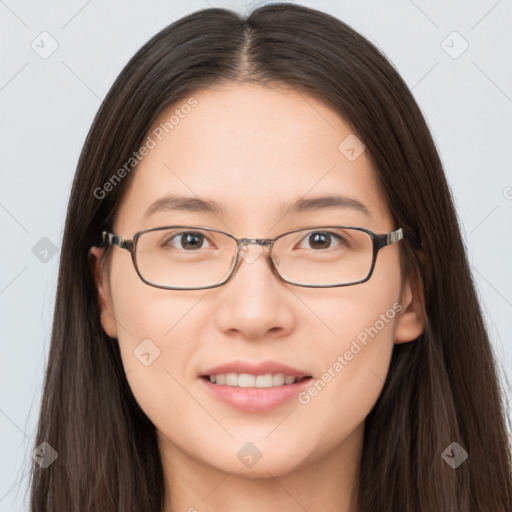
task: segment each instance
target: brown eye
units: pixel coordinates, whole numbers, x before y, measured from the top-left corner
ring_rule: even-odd
[[[198,232],[182,232],[167,238],[165,242],[162,245],[163,247],[170,246],[177,249],[195,250],[203,248],[203,243],[207,240],[206,236]]]
[[[348,246],[348,242],[341,236],[337,234],[331,232],[325,231],[316,231],[308,234],[304,239],[307,245],[306,247],[301,247],[301,248],[324,249],[329,249],[336,245]]]

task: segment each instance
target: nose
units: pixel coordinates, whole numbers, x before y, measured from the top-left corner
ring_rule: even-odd
[[[280,279],[270,259],[269,243],[261,239],[244,239],[244,243],[240,245],[239,251],[240,255],[237,266],[230,280],[224,285],[216,289],[219,293],[217,297],[219,306],[216,312],[216,321],[219,328],[226,333],[236,331],[248,339],[254,340],[264,338],[271,332],[273,336],[282,336],[289,332],[293,327],[295,317],[292,306],[293,295],[288,289],[288,285]]]

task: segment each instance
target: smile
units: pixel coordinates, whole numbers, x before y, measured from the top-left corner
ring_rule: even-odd
[[[203,376],[203,378],[209,379],[210,382],[215,384],[233,387],[250,388],[267,388],[293,384],[312,377],[309,376],[299,377],[292,375],[286,375],[283,373],[270,373],[262,375],[257,375],[246,373],[235,373],[231,372],[222,374]]]

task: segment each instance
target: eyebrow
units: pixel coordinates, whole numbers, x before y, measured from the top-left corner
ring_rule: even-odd
[[[219,215],[223,213],[223,207],[217,202],[210,199],[203,199],[196,197],[191,197],[175,195],[170,195],[158,199],[147,208],[144,214],[144,220],[157,212],[164,211],[185,211],[209,213]],[[313,198],[300,198],[288,206],[285,214],[325,210],[328,209],[348,209],[360,212],[372,220],[372,217],[368,209],[363,203],[356,199],[338,195],[330,195]],[[281,204],[281,209],[286,205]]]

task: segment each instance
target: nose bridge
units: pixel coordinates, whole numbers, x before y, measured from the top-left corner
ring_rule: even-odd
[[[269,247],[269,252],[268,259],[271,266],[273,268],[272,254],[271,250],[274,240],[270,239],[250,237],[245,237],[239,240],[237,251],[239,255],[241,251],[245,251],[246,248],[251,245],[255,245],[261,247],[261,251],[253,255],[253,258],[243,257],[243,259],[250,263],[256,259],[263,251],[263,247]]]
[[[291,309],[276,288],[279,277],[271,257],[272,240],[252,237],[245,237],[237,240],[237,263],[229,279],[234,278],[240,268],[245,265],[243,276],[239,276],[238,281],[229,286],[230,291],[225,290],[225,299],[216,317],[219,327],[224,331],[235,330],[242,333],[250,341],[261,339],[267,334],[288,332],[292,327],[294,317]],[[269,250],[269,255],[263,255],[265,245]]]
[[[251,237],[244,237],[238,241],[237,252],[238,260],[239,258],[238,264],[234,270],[236,274],[242,260],[250,264],[254,262],[263,253],[264,247],[269,247],[269,253],[266,259],[272,272],[278,275],[276,271],[271,250],[274,240],[270,239]],[[255,246],[253,245],[259,246],[260,250],[252,253],[249,250],[249,246]],[[247,255],[241,255],[242,251]]]
[[[259,238],[249,237],[245,237],[241,239],[238,245],[240,247],[251,244],[253,245],[268,246],[272,245],[273,241],[272,239]]]
[[[263,247],[268,247],[270,252],[271,247],[274,242],[271,238],[257,238],[250,236],[239,239],[237,251],[238,255],[243,251],[245,252],[248,251],[250,245],[254,245],[258,246],[262,248],[258,253],[254,259],[258,258],[259,253],[263,253]],[[272,260],[272,256],[270,253],[267,259]],[[248,260],[249,263],[253,261]],[[243,259],[247,259],[244,256]],[[272,262],[270,262],[270,263],[272,267]]]

